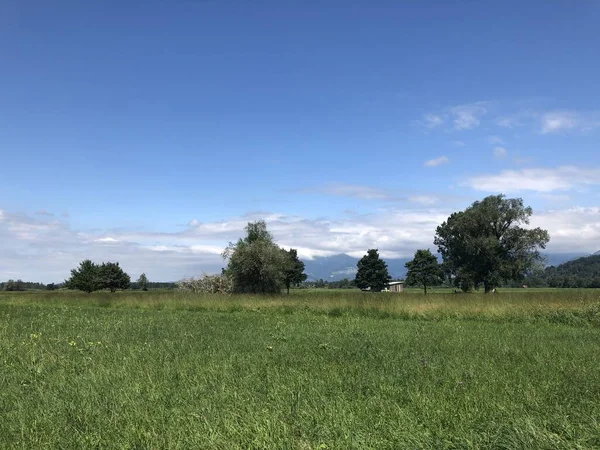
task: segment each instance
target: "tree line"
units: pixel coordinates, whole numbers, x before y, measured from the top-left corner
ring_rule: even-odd
[[[406,285],[422,286],[426,294],[428,287],[441,284],[446,280],[451,284],[465,292],[483,287],[485,292],[490,292],[503,283],[523,280],[539,269],[544,262],[539,250],[544,249],[549,240],[548,232],[540,228],[525,228],[529,223],[532,212],[531,207],[525,207],[521,198],[508,199],[504,195],[488,196],[481,201],[477,201],[463,211],[454,213],[435,230],[434,243],[443,259],[441,264],[429,249],[418,249],[412,260],[406,263],[407,272]],[[385,262],[379,258],[378,249],[372,249],[359,261],[355,282],[358,287],[379,291],[383,289],[390,280]]]
[[[539,250],[544,249],[549,239],[548,232],[539,228],[525,228],[532,214],[532,208],[525,207],[521,198],[510,199],[497,194],[475,202],[463,211],[453,213],[435,230],[434,243],[442,259],[441,264],[429,249],[418,249],[412,260],[406,263],[407,274],[406,285],[422,286],[425,293],[429,287],[446,282],[464,291],[482,288],[488,292],[508,281],[522,280],[540,270],[542,259]],[[222,255],[227,262],[220,275],[206,275],[197,279],[186,279],[178,283],[179,288],[196,292],[275,294],[284,289],[289,293],[291,287],[297,287],[307,279],[304,264],[298,257],[296,249],[285,250],[276,244],[264,221],[260,220],[246,225],[246,236],[227,246]],[[71,277],[63,283],[66,288],[85,291],[129,289],[133,283],[117,262],[97,264],[88,259],[71,271]],[[358,262],[355,279],[337,282],[340,287],[356,287],[377,292],[386,288],[391,280],[385,261],[381,258],[377,249],[370,249]],[[135,283],[137,288],[147,290],[150,284],[144,273]],[[332,287],[333,283],[320,280],[314,283],[315,287]],[[14,289],[22,284],[9,281],[9,288]],[[556,280],[550,267],[548,279]]]
[[[566,262],[557,266],[551,266],[541,270],[535,271],[529,275],[524,281],[528,286],[533,287],[570,288],[600,288],[600,255],[593,255]]]

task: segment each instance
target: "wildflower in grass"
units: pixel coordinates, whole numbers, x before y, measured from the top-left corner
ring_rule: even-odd
[[[69,346],[74,347],[77,345],[76,342],[71,340],[70,342],[69,340]]]
[[[267,350],[269,351],[273,351],[273,347],[271,346],[267,346]]]

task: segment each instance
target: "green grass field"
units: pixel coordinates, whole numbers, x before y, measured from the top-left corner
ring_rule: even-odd
[[[368,294],[350,291],[317,292],[295,291],[290,297],[199,297],[172,292],[79,293],[0,293],[0,448],[162,448],[419,449],[468,448],[521,449],[600,449],[600,290],[562,291],[506,290],[495,295],[411,294]]]

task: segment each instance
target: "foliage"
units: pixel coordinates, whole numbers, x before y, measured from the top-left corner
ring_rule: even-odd
[[[391,279],[387,269],[387,265],[384,260],[380,258],[377,249],[369,249],[366,255],[358,261],[357,266],[358,269],[356,274],[355,281],[356,286],[361,289],[365,289],[370,288],[370,291],[379,292],[387,286]]]
[[[123,271],[118,262],[114,263],[112,262],[103,263],[99,268],[98,274],[99,278],[99,285],[100,289],[107,289],[114,293],[118,289],[128,289],[130,286],[130,276]]]
[[[11,279],[6,282],[0,284],[0,290],[11,291],[25,291],[27,288],[26,283],[19,279],[15,281]]]
[[[279,293],[284,283],[284,271],[287,259],[280,248],[274,243],[272,235],[267,230],[266,224],[263,220],[247,224],[246,231],[247,235],[244,239],[240,238],[236,244],[230,243],[229,247],[224,251],[223,255],[228,261],[228,266],[224,272],[232,281],[234,293]]]
[[[520,280],[542,259],[538,249],[543,249],[549,240],[548,232],[540,228],[530,229],[522,228],[520,224],[528,224],[533,210],[529,207],[524,207],[522,199],[507,199],[503,194],[489,197],[474,203],[464,211],[453,213],[442,225],[438,226],[434,242],[442,255],[445,265],[453,271],[455,281],[463,286],[478,285],[483,284],[485,292],[489,292],[504,280]]]
[[[423,286],[424,294],[427,294],[427,287],[430,286],[440,285],[443,281],[443,271],[436,257],[432,254],[430,250],[426,249],[427,250],[417,250],[415,254],[414,259],[406,263],[405,266],[407,269],[406,284],[411,286],[418,285]]]
[[[138,288],[144,291],[147,291],[148,289],[148,285],[149,281],[145,273],[142,273],[139,277],[136,283]]]
[[[71,270],[71,277],[65,281],[64,286],[69,289],[80,290],[89,293],[98,290],[107,289],[114,293],[118,289],[128,289],[130,286],[130,276],[124,272],[118,263],[109,262],[98,265],[88,259],[81,262],[78,268]]]
[[[228,294],[232,292],[233,286],[230,278],[225,275],[209,275],[205,274],[198,278],[187,278],[182,280],[177,283],[178,289],[182,291],[195,293],[196,294],[202,293],[217,294]]]
[[[307,276],[304,272],[305,264],[298,257],[296,249],[291,248],[289,251],[282,249],[284,255],[285,263],[283,269],[283,281],[289,295],[290,286],[297,286],[301,283],[306,280]]]
[[[537,271],[530,274],[524,282],[530,286],[546,286],[556,288],[600,288],[600,255],[591,255],[593,256],[579,258],[556,266],[552,266],[548,267],[544,270]]]
[[[90,293],[101,288],[100,277],[100,270],[99,266],[88,259],[81,262],[78,268],[71,270],[71,277],[65,281],[65,286],[70,289],[79,290]]]

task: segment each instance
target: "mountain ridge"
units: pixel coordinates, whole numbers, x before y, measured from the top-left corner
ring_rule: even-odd
[[[353,279],[356,273],[359,258],[352,257],[344,253],[340,253],[332,256],[319,256],[312,259],[303,259],[308,281],[315,281],[321,279],[328,281],[338,281],[346,278]],[[406,275],[405,263],[413,258],[383,258],[386,262],[388,266],[388,270],[393,279],[403,279]],[[543,255],[546,259],[546,266],[556,266],[575,259],[586,256],[590,256],[590,254],[580,253],[549,253]],[[600,251],[593,254],[600,255]]]

